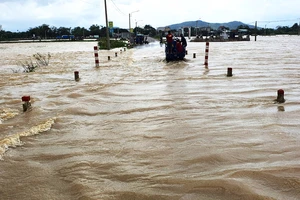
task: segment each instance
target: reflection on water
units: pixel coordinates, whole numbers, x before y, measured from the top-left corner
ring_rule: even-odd
[[[300,41],[298,36],[275,36],[273,37],[259,37],[258,41],[217,43],[210,44],[208,69],[204,68],[205,43],[188,43],[188,54],[185,61],[165,63],[164,58],[164,50],[158,42],[121,52],[120,49],[99,52],[100,68],[95,68],[93,42],[1,44],[0,58],[1,88],[0,111],[0,170],[1,199],[153,199],[187,200],[232,199],[300,199],[299,134],[299,87]],[[49,66],[42,67],[32,73],[13,72],[21,68],[19,63],[28,60],[34,53],[51,54]],[[23,114],[21,97],[25,95],[31,95],[32,110]],[[279,89],[284,89],[286,102],[282,104],[273,103]],[[80,81],[74,81],[74,71],[80,71]],[[228,66],[233,68],[233,77],[226,76]],[[197,58],[193,58],[193,53],[197,53]],[[119,52],[118,57],[114,56],[115,52]]]
[[[278,111],[285,111],[285,110],[284,106],[278,106],[277,109],[278,107]]]

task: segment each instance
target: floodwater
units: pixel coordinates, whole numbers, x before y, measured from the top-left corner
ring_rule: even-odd
[[[94,48],[97,42],[81,42],[0,44],[0,86],[1,90],[0,107],[0,200],[39,200],[43,199],[60,200],[208,200],[238,200],[242,199],[291,200],[300,199],[300,106],[299,102],[300,90],[300,36],[273,36],[271,37],[258,37],[257,41],[243,42],[209,43],[209,68],[204,68],[205,43],[188,43],[186,61],[165,63],[164,58],[164,49],[158,42],[125,51],[121,49],[99,51],[100,68],[95,67]],[[36,60],[31,56],[37,53],[51,56],[48,66],[43,66],[31,73],[23,73],[22,63]],[[21,96],[30,95],[32,107],[29,111],[23,112]],[[275,102],[279,88],[285,91],[285,103],[279,104]],[[232,67],[233,77],[226,77],[228,67]],[[79,71],[80,81],[74,81],[74,71]]]

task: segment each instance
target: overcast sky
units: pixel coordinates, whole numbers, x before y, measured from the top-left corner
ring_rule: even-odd
[[[254,25],[255,21],[258,21],[258,26],[263,27],[275,28],[277,26],[291,26],[295,23],[299,23],[300,19],[300,0],[204,0],[127,0],[106,0],[108,11],[108,20],[113,22],[114,26],[122,28],[129,28],[129,13],[131,13],[131,27],[139,26],[142,27],[149,24],[155,28],[183,22],[200,20],[212,23],[218,23],[234,21],[240,21],[244,23]],[[12,32],[23,31],[45,24],[57,27],[69,27],[74,28],[78,26],[88,28],[94,24],[105,26],[104,0],[0,0],[0,24],[3,30]]]

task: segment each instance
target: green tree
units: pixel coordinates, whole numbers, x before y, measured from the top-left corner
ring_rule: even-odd
[[[299,27],[298,23],[295,23],[291,28],[291,34],[298,34],[299,28]]]
[[[28,32],[30,36],[30,37],[34,37],[35,35],[35,37],[39,36],[39,30],[36,26],[35,28],[29,28]]]
[[[49,25],[45,24],[42,25],[34,28],[30,28],[28,31],[29,35],[33,36],[34,34],[37,38],[38,36],[42,38],[47,37],[47,32],[52,29],[49,28]]]
[[[94,25],[90,26],[89,30],[91,35],[101,35],[101,33],[100,26],[96,24],[97,25]]]
[[[61,27],[60,26],[57,30],[58,35],[61,35],[59,36],[64,35],[70,35],[71,33],[71,28]]]
[[[80,26],[76,27],[73,29],[72,30],[72,34],[76,36],[77,37],[85,37],[87,34],[88,36],[90,31],[84,28],[85,27],[78,27]]]
[[[1,30],[0,33],[0,40],[9,40],[9,38],[7,32],[3,30]]]
[[[145,34],[144,31],[144,29],[139,27],[135,27],[133,30],[135,34]]]
[[[249,26],[247,25],[240,25],[236,28],[239,29],[249,29]]]
[[[157,33],[156,29],[154,28],[150,25],[145,25],[144,27],[144,31],[143,31],[145,35],[155,36]]]
[[[47,38],[47,34],[50,29],[49,25],[45,24],[43,24],[43,25],[39,27],[42,32],[41,35],[43,35],[44,38]]]
[[[58,36],[58,29],[54,26],[52,26],[48,31],[47,35],[49,35],[49,37],[54,38],[57,36]]]
[[[289,27],[287,26],[277,26],[276,29],[275,33],[278,34],[288,34],[289,32]]]

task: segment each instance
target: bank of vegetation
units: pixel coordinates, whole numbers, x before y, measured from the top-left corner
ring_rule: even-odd
[[[110,48],[112,49],[116,48],[127,47],[127,41],[120,39],[122,40],[110,40]],[[107,43],[107,39],[103,37],[101,37],[98,42],[99,49],[103,50],[104,49],[108,49]]]
[[[106,37],[106,27],[101,26],[97,25],[93,25],[88,29],[81,27],[70,28],[68,27],[60,27],[58,28],[54,26],[50,26],[46,24],[33,28],[31,28],[27,31],[21,32],[14,32],[2,30],[0,32],[0,41],[10,41],[22,39],[26,39],[30,40],[35,39],[61,39],[61,35],[62,36],[74,35],[74,40],[80,40],[84,38],[97,38]],[[134,33],[138,32],[147,35],[152,35],[152,36],[156,35],[156,29],[150,26],[151,25],[147,25],[143,28],[137,27],[133,29]],[[118,28],[114,28],[113,31],[110,31],[110,37],[113,38],[122,33],[128,33],[127,29]]]

